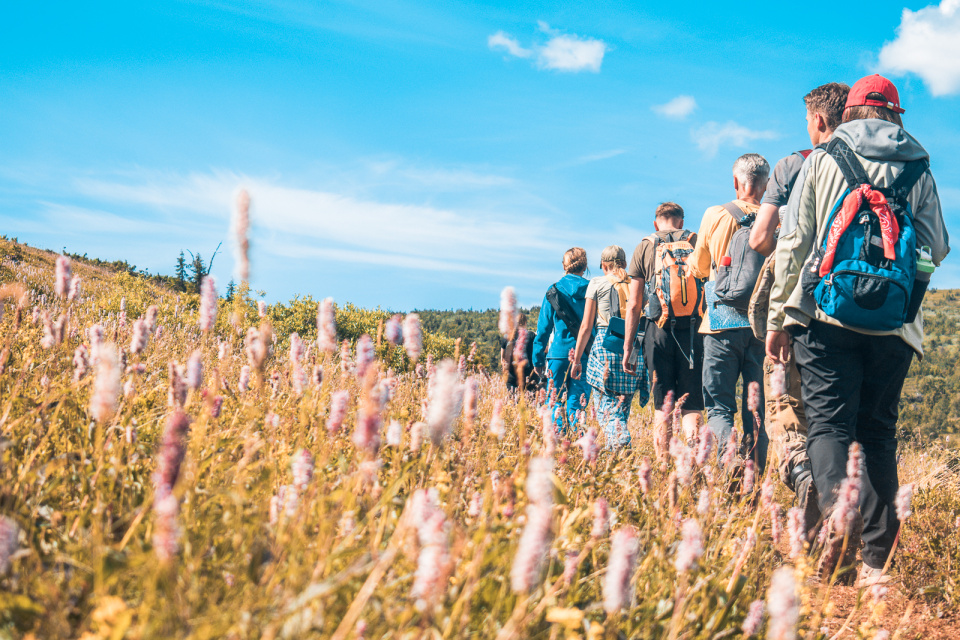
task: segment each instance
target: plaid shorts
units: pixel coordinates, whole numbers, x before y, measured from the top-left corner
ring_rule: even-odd
[[[641,394],[639,398],[641,406],[645,405],[649,399],[649,387],[647,379],[647,373],[642,353],[638,354],[637,368],[638,374],[634,375],[622,370],[622,355],[610,351],[604,348],[602,344],[607,331],[607,327],[599,327],[589,357],[586,374],[587,382],[601,393],[609,395],[629,395],[637,392]]]

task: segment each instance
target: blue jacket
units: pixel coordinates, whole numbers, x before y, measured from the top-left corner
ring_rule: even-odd
[[[541,305],[536,334],[533,347],[533,362],[535,367],[544,368],[546,358],[567,360],[569,351],[576,346],[577,336],[571,332],[556,314],[552,306],[545,296]],[[571,274],[567,274],[558,281],[556,285],[560,292],[569,296],[582,319],[585,305],[585,294],[589,281],[583,277]],[[547,353],[547,347],[552,333],[553,340]]]

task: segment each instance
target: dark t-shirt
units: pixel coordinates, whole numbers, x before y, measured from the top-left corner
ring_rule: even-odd
[[[637,246],[633,253],[627,272],[633,278],[641,278],[647,283],[652,276],[655,268],[655,254],[654,243],[645,237]],[[657,231],[654,235],[660,238],[661,242],[675,242],[680,240],[686,230],[677,230],[673,231]],[[697,237],[696,233],[691,233],[687,240],[692,246],[696,246]]]
[[[501,335],[499,339],[501,348],[505,351],[505,355],[510,358],[509,365],[507,369],[507,386],[510,388],[515,388],[519,386],[517,376],[517,371],[513,361],[513,354],[515,343],[514,339],[508,340]],[[524,347],[524,357],[525,361],[524,372],[524,377],[528,378],[533,369],[533,357],[534,335],[531,331],[527,336]]]

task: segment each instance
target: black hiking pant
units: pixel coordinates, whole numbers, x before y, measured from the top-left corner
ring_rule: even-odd
[[[845,476],[849,445],[855,441],[861,444],[866,467],[861,493],[860,508],[864,521],[862,561],[871,568],[882,568],[890,554],[899,526],[895,511],[895,500],[898,489],[896,424],[898,417],[898,405],[904,381],[913,357],[913,349],[897,336],[871,336],[814,320],[809,327],[789,327],[794,340],[794,352],[801,379],[802,397],[809,425],[806,445],[822,512],[828,514],[836,499],[836,492]]]

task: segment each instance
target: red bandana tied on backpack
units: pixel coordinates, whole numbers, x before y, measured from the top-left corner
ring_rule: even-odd
[[[874,190],[869,184],[861,184],[858,188],[850,192],[844,201],[841,209],[835,217],[829,231],[825,253],[819,269],[820,278],[826,276],[832,269],[838,242],[860,210],[862,204],[865,198],[870,208],[878,217],[880,221],[884,255],[885,259],[896,260],[895,244],[900,232],[899,225],[883,194]]]

